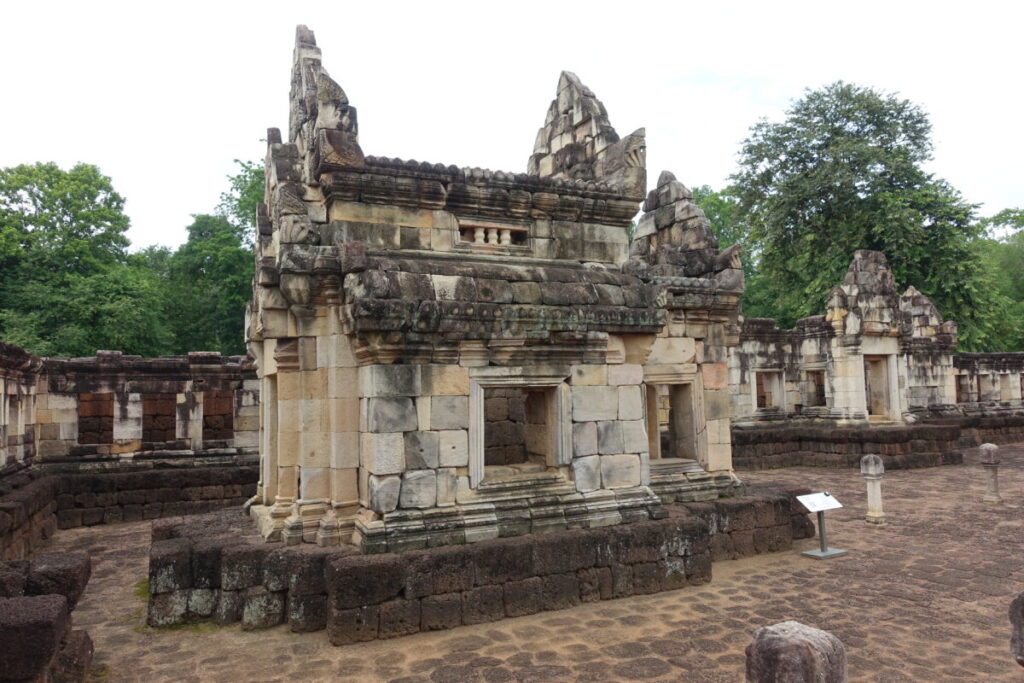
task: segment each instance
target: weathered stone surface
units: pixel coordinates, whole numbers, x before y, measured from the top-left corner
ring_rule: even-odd
[[[338,558],[327,562],[326,579],[328,593],[333,609],[344,610],[370,605],[376,605],[400,595],[406,583],[406,570],[404,564],[391,555],[376,556],[369,555],[363,556]]]
[[[192,543],[186,539],[178,538],[174,538],[154,542],[151,546],[149,562],[149,590],[152,595],[191,588],[192,577],[191,572],[191,557]]]
[[[435,431],[409,431],[404,434],[406,468],[411,469],[436,469],[439,465],[439,434]]]
[[[583,422],[573,424],[573,452],[575,457],[594,455],[598,453],[598,438],[597,423],[593,422]]]
[[[388,638],[411,634],[419,631],[421,619],[420,600],[411,600],[397,599],[385,602],[379,605],[379,638]]]
[[[327,596],[318,594],[314,595],[294,596],[289,594],[287,600],[287,622],[291,631],[297,633],[313,632],[326,628],[328,616],[328,601]]]
[[[445,594],[433,595],[423,598],[421,602],[421,628],[426,631],[447,629],[454,628],[462,624],[462,593],[447,593]]]
[[[597,422],[597,438],[598,452],[603,455],[606,454],[620,454],[624,452],[623,443],[622,424],[616,420],[614,421],[605,421]]]
[[[593,491],[601,488],[601,468],[600,457],[596,455],[574,458],[572,462],[573,477],[575,482],[576,490],[582,493]]]
[[[61,594],[0,599],[0,632],[5,647],[0,648],[0,671],[7,680],[32,680],[45,678],[44,673],[56,654],[70,624],[70,616],[66,598]]]
[[[640,485],[641,473],[639,456],[630,454],[600,456],[600,461],[602,480],[603,488],[620,488]]]
[[[504,596],[502,585],[485,585],[461,593],[462,616],[464,624],[477,624],[500,620],[505,617]]]
[[[435,470],[413,470],[403,474],[401,482],[401,491],[398,504],[403,508],[429,508],[435,506],[437,495],[437,478]]]
[[[751,683],[765,683],[783,681],[820,681],[824,683],[843,683],[847,680],[845,648],[838,638],[827,632],[791,621],[761,628],[754,632],[753,642],[746,648],[746,680]]]
[[[618,416],[618,388],[605,386],[579,386],[572,389],[572,413],[574,422],[580,422],[610,420],[616,420]]]
[[[262,583],[262,561],[268,550],[258,546],[246,545],[227,546],[222,550],[221,559],[221,576],[220,585],[225,590],[242,590]]]
[[[383,514],[393,511],[397,508],[401,487],[401,477],[396,475],[386,476],[369,475],[368,480],[368,505],[370,509],[378,513]]]
[[[381,433],[413,431],[417,429],[416,412],[411,398],[403,397],[375,397],[367,399],[367,427],[370,432]]]
[[[445,430],[439,432],[439,458],[441,467],[464,467],[468,465],[468,434],[465,429]]]
[[[469,419],[468,396],[434,396],[431,400],[431,430],[451,430],[468,428]]]
[[[51,680],[61,682],[75,682],[87,680],[94,653],[93,641],[85,630],[72,630],[67,633],[56,658],[53,662],[50,674]]]
[[[251,630],[272,627],[283,622],[285,614],[286,593],[282,592],[269,592],[262,586],[255,586],[244,590],[244,601],[241,620],[243,630]]]
[[[376,604],[370,606],[347,609],[331,608],[327,626],[328,638],[332,645],[346,645],[352,643],[374,640],[378,638],[379,628],[379,608]]]
[[[86,553],[44,553],[33,558],[28,573],[25,589],[27,594],[34,595],[61,594],[67,598],[69,610],[73,610],[85,589],[91,575],[91,561]]]

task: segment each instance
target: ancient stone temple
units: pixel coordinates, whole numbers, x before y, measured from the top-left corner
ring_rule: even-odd
[[[831,289],[825,314],[799,320],[795,330],[778,330],[771,319],[747,318],[744,323],[741,343],[732,355],[730,370],[734,422],[738,425],[794,418],[826,420],[836,424],[899,423],[955,403],[952,351],[956,344],[957,324],[943,319],[930,299],[911,286],[900,295],[884,255],[877,251],[857,250],[842,284]]]
[[[563,73],[524,174],[366,156],[359,145],[356,109],[324,69],[312,32],[300,26],[295,47],[287,137],[274,128],[268,134],[266,203],[260,209],[256,275],[247,336],[261,378],[261,482],[253,514],[266,538],[327,545],[351,542],[370,552],[450,544],[559,529],[601,526],[661,517],[663,501],[708,499],[730,494],[738,486],[731,467],[727,354],[739,340],[738,299],[744,287],[736,249],[722,253],[687,188],[665,172],[646,198],[644,130],[619,138],[600,100],[573,74]],[[643,210],[630,247],[631,221]]]

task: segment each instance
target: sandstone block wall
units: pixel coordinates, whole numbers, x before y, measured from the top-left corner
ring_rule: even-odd
[[[24,560],[0,562],[0,635],[3,645],[0,649],[0,681],[86,681],[93,654],[93,643],[85,630],[72,630],[71,613],[85,589],[91,573],[90,558],[84,553],[43,554],[30,561]]]
[[[734,461],[737,469],[755,470],[794,466],[857,467],[864,454],[877,454],[881,456],[887,470],[963,463],[961,431],[958,425],[941,425],[923,424],[903,426],[835,428],[805,424],[756,427],[734,430]]]
[[[52,474],[33,469],[10,476],[0,482],[0,559],[12,560],[30,557],[39,550],[58,528],[63,529],[208,512],[222,507],[243,505],[255,492],[258,473],[256,466],[206,468],[193,467],[174,470],[152,470],[128,473]]]
[[[598,529],[563,531],[537,536],[488,540],[473,544],[373,555],[358,554],[352,548],[333,549],[304,546],[270,546],[231,534],[221,519],[191,524],[186,520],[165,520],[154,525],[150,562],[149,624],[157,627],[211,618],[219,623],[241,622],[244,630],[287,623],[294,633],[327,629],[331,642],[338,645],[483,622],[573,606],[585,602],[670,590],[710,581],[712,559],[729,559],[790,548],[793,539],[813,536],[813,526],[788,493],[680,507],[673,510],[673,518]]]

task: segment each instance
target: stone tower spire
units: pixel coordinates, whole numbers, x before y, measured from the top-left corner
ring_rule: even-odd
[[[549,106],[544,125],[538,132],[533,153],[528,162],[528,174],[544,178],[593,180],[606,183],[631,195],[642,197],[646,189],[646,157],[644,129],[639,129],[621,140],[609,121],[606,108],[588,87],[573,73],[564,70],[560,75],[556,97]]]

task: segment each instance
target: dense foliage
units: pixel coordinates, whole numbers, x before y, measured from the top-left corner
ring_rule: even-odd
[[[146,356],[201,350],[244,353],[244,308],[250,293],[253,264],[251,245],[256,203],[263,198],[263,169],[255,164],[239,162],[239,172],[229,177],[230,190],[222,195],[217,215],[195,215],[186,243],[175,250],[151,246],[133,254],[127,252],[129,219],[123,212],[124,200],[95,166],[79,164],[66,172],[51,162],[0,169],[0,337],[44,356],[90,356],[100,349],[116,349]]]
[[[912,284],[931,297],[945,317],[960,322],[962,350],[987,348],[999,339],[1002,309],[985,269],[980,242],[984,227],[974,216],[974,206],[964,201],[956,190],[921,167],[931,156],[930,124],[924,111],[908,101],[841,82],[807,93],[791,107],[782,123],[758,121],[741,147],[738,171],[732,177],[732,187],[719,193],[703,187],[695,196],[725,244],[735,240],[743,243],[749,285],[743,304],[747,315],[776,317],[782,326],[792,326],[798,318],[820,312],[830,287],[840,282],[856,249],[884,251],[900,286]]]

